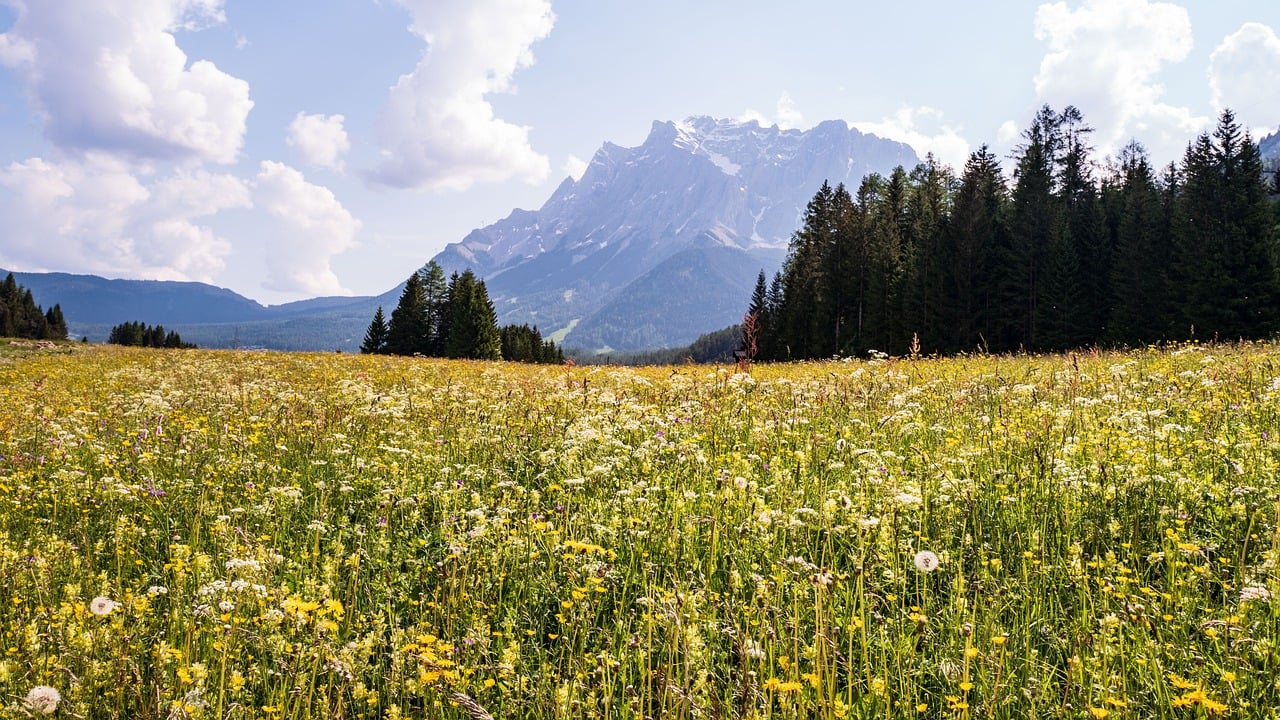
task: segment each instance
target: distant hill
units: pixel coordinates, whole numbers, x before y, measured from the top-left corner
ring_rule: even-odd
[[[61,273],[33,273],[13,272],[17,282],[30,289],[37,302],[61,305],[65,316],[83,324],[113,324],[133,320],[169,325],[261,320],[269,318],[272,314],[267,308],[230,290],[196,282],[181,282],[107,279],[96,276]],[[10,271],[0,269],[0,279]]]
[[[378,304],[388,302],[385,297],[338,297],[318,298],[275,306],[264,306],[230,290],[196,282],[183,282],[107,279],[91,275],[14,272],[16,281],[30,289],[37,303],[61,304],[72,337],[104,341],[114,325],[133,320],[177,331],[186,341],[205,347],[257,347],[287,350],[358,350],[364,332]],[[398,288],[388,292],[392,307],[398,298]],[[0,269],[0,278],[9,271]]]

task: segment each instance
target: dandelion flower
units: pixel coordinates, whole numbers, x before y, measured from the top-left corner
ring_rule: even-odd
[[[916,553],[913,559],[914,564],[919,571],[928,573],[937,569],[940,563],[939,559],[934,552],[923,550]]]
[[[25,697],[24,702],[28,709],[34,713],[47,715],[55,712],[62,698],[58,690],[49,686],[41,685],[32,688]]]
[[[108,615],[118,607],[118,603],[105,596],[97,596],[90,601],[88,608],[93,615],[101,617]]]

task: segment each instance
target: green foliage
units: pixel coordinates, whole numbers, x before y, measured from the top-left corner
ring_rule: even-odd
[[[1266,337],[1280,329],[1280,279],[1277,275],[1277,202],[1271,198],[1258,148],[1226,110],[1212,136],[1204,133],[1189,148],[1182,165],[1157,178],[1140,145],[1133,143],[1100,181],[1086,141],[1092,131],[1074,106],[1059,113],[1046,105],[1036,114],[1018,151],[1012,187],[1006,187],[998,163],[985,146],[971,156],[958,181],[930,158],[910,172],[898,167],[889,177],[867,175],[854,196],[824,183],[807,206],[801,227],[794,236],[775,292],[758,278],[746,315],[760,360],[808,359],[882,352],[894,355],[983,349],[993,351],[1055,351],[1100,344],[1133,345],[1198,337],[1229,339]]]
[[[456,272],[445,284],[442,269],[434,260],[407,279],[399,301],[391,316],[390,323],[383,328],[381,306],[377,311],[367,331],[361,349],[365,353],[377,353],[475,359],[501,359],[502,341],[496,322],[496,313],[482,281],[469,269],[460,275]]]
[[[136,321],[122,323],[113,327],[108,338],[108,343],[127,346],[172,349],[194,349],[196,345],[183,342],[179,334],[173,330],[167,331],[160,325],[152,326]]]
[[[377,309],[363,340],[360,350],[362,354],[385,354],[387,350],[387,340],[389,332],[381,305]]]
[[[55,304],[47,312],[37,305],[30,290],[18,284],[13,274],[9,273],[0,286],[0,337],[12,337],[36,340],[65,340],[67,336],[67,328],[60,305]]]
[[[564,362],[563,350],[555,345],[554,341],[544,339],[536,326],[511,324],[499,328],[502,360],[540,364],[559,364]]]

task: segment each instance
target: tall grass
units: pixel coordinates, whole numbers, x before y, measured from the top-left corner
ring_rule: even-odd
[[[549,368],[372,357],[117,349],[0,359],[0,715],[25,718],[45,707],[24,700],[37,685],[57,689],[59,718],[1106,718],[1273,717],[1280,711],[1276,566],[1280,448],[1280,347],[1258,344],[1080,356],[833,363],[754,368],[749,376],[724,368]],[[936,570],[916,566],[923,550],[937,554]]]

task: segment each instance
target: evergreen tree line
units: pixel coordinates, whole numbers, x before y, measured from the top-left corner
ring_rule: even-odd
[[[1011,184],[986,145],[971,155],[959,178],[931,157],[914,169],[866,177],[852,195],[844,186],[823,185],[807,206],[801,228],[793,235],[783,268],[770,280],[760,273],[744,323],[743,346],[761,360],[809,359],[874,352],[1055,351],[1094,345],[1134,345],[1194,338],[1227,340],[1266,337],[1280,330],[1280,277],[1277,273],[1280,205],[1268,196],[1273,189],[1256,144],[1227,110],[1213,131],[1190,142],[1182,161],[1157,171],[1136,140],[1103,166],[1093,161],[1083,116],[1072,106],[1059,113],[1046,105],[1023,134]]]
[[[137,321],[121,323],[113,327],[109,334],[108,343],[136,347],[179,349],[192,349],[198,347],[194,344],[183,342],[177,332],[171,330],[167,331],[159,324],[153,327]]]
[[[544,341],[537,329],[526,326],[497,327],[495,310],[484,283],[469,269],[462,273],[453,273],[447,281],[439,264],[432,261],[408,278],[397,305],[388,321],[379,306],[367,331],[361,347],[362,353],[493,360],[506,359],[530,362],[561,362],[564,354],[550,341]]]
[[[0,287],[0,337],[9,337],[39,340],[65,340],[68,332],[65,320],[59,304],[55,304],[47,312],[34,302],[33,296],[30,290],[18,284],[13,274],[9,273]]]

